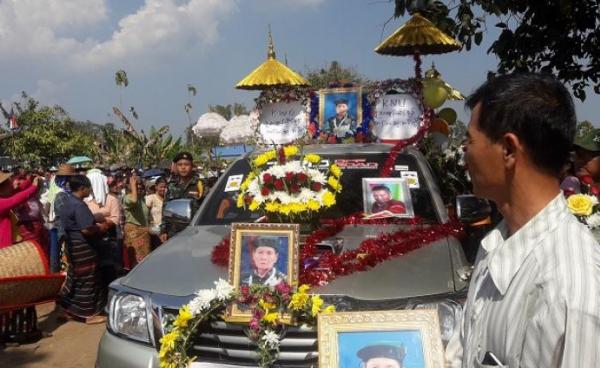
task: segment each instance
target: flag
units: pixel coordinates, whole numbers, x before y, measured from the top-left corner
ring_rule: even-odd
[[[17,118],[14,112],[13,108],[11,108],[11,112],[10,113],[8,123],[10,131],[11,130],[17,130],[18,128]]]

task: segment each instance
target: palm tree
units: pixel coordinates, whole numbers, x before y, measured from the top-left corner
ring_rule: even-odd
[[[129,82],[128,79],[127,74],[123,69],[119,70],[115,73],[115,82],[120,91],[119,100],[119,106],[122,111],[122,94],[123,88],[128,86]]]

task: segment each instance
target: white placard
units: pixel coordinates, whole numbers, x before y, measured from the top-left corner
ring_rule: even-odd
[[[304,105],[297,100],[292,102],[279,102],[267,105],[262,108],[259,119],[259,132],[264,142],[268,144],[284,144],[292,142],[300,138],[306,134],[308,121],[306,110]]]
[[[398,140],[410,138],[417,134],[421,117],[423,112],[419,102],[413,95],[405,93],[398,94],[390,94],[382,96],[377,102],[375,107],[374,128],[374,133],[379,139],[386,140]]]
[[[401,174],[401,178],[407,179],[406,180],[406,181],[410,189],[419,189],[420,187],[418,175],[419,174],[415,171],[402,171]]]
[[[224,191],[227,192],[234,191],[238,191],[240,188],[241,184],[243,180],[243,174],[238,174],[240,175],[232,175],[228,177]]]

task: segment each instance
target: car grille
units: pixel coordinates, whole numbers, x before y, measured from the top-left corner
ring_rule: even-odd
[[[244,325],[227,323],[222,321],[217,321],[205,325],[200,328],[201,333],[194,337],[189,355],[197,357],[196,362],[205,362],[240,365],[245,366],[256,366],[258,355],[256,351],[257,345],[246,336]],[[274,367],[301,368],[318,367],[318,359],[317,330],[308,327],[284,326],[281,332],[283,336],[280,343],[280,351]],[[165,310],[163,314],[177,315],[177,310]]]

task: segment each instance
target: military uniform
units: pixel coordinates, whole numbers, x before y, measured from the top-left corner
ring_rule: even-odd
[[[287,282],[287,276],[279,271],[274,267],[268,274],[261,278],[255,271],[251,274],[247,274],[242,276],[241,283],[243,285],[256,285],[275,286],[283,281]]]
[[[344,138],[348,135],[353,135],[355,130],[356,130],[357,124],[355,119],[349,115],[347,115],[340,119],[336,116],[335,116],[327,120],[323,127],[323,131],[334,135],[338,138]]]
[[[192,217],[198,209],[205,194],[205,186],[202,180],[195,174],[186,181],[181,182],[179,177],[177,176],[172,177],[168,182],[164,200],[163,201],[163,221],[161,225],[161,233],[166,233],[169,239],[184,229],[188,225],[184,225],[176,223],[170,223],[164,216],[164,207],[167,202],[175,199],[188,198],[195,199],[192,202]]]

